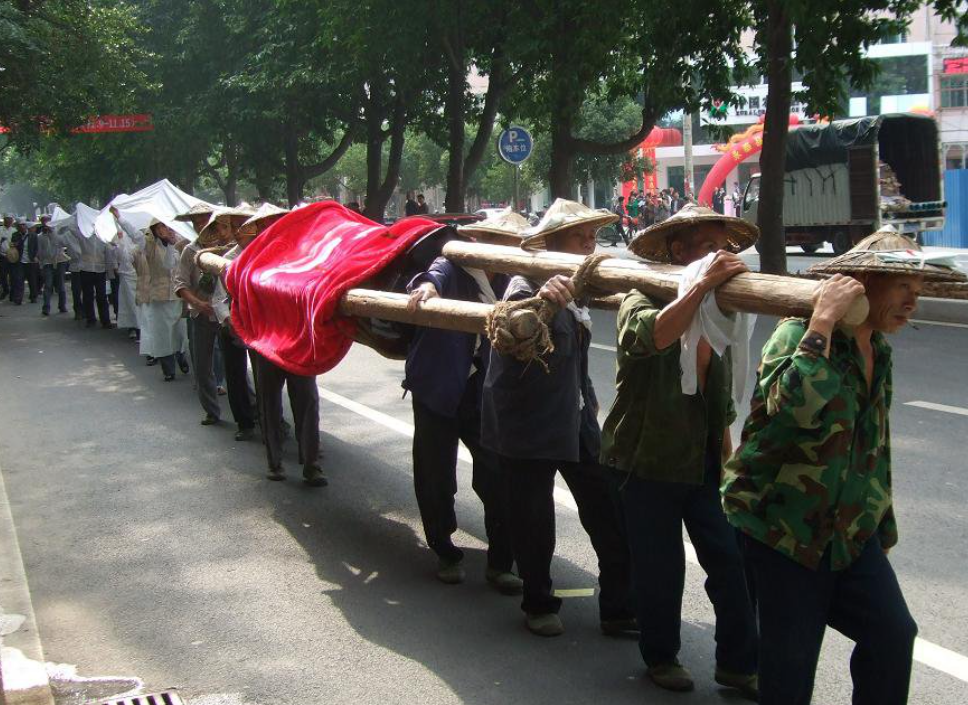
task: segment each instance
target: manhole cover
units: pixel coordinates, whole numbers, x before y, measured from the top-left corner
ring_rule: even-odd
[[[173,690],[159,693],[141,695],[119,699],[104,701],[99,702],[97,705],[184,705],[182,700]]]

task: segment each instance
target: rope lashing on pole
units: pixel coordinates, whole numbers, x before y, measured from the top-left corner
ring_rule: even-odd
[[[538,296],[519,301],[497,302],[487,317],[485,330],[492,347],[500,354],[511,356],[522,362],[538,361],[547,372],[548,368],[542,357],[554,351],[554,345],[549,329],[549,323],[560,309],[557,305]],[[582,263],[571,279],[575,288],[575,300],[581,299],[590,287],[586,277],[603,261],[609,259],[609,255],[599,253],[588,256]]]

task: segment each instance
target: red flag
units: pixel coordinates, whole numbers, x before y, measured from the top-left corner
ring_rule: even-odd
[[[325,201],[295,210],[272,225],[253,242],[230,265],[225,276],[226,287],[232,298],[232,321],[235,329],[245,343],[276,364],[295,374],[316,375],[332,369],[347,353],[353,341],[356,323],[337,314],[338,301],[347,290],[374,276],[423,235],[441,227],[438,223],[419,218],[407,218],[388,229],[332,201]]]

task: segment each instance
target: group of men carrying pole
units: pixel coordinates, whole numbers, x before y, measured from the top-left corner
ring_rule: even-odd
[[[737,253],[756,242],[756,227],[693,204],[642,232],[629,245],[630,252],[648,261],[683,266],[677,297],[670,301],[633,289],[624,296],[617,318],[617,395],[603,425],[589,372],[590,320],[584,292],[566,274],[539,281],[517,274],[509,277],[440,257],[410,281],[408,307],[415,319],[437,299],[488,304],[537,298],[553,304],[544,354],[537,361],[501,352],[472,325],[452,329],[417,327],[410,340],[404,386],[412,396],[414,414],[413,467],[415,491],[428,545],[438,557],[437,578],[448,585],[464,582],[463,551],[453,543],[459,441],[463,441],[473,457],[473,488],[483,502],[488,545],[486,581],[505,595],[521,595],[528,630],[543,637],[564,633],[550,574],[555,545],[555,475],[563,474],[598,558],[600,625],[606,635],[637,634],[648,675],[659,688],[692,691],[694,678],[679,660],[686,529],[707,577],[705,587],[716,614],[715,682],[769,705],[808,705],[824,631],[828,624],[857,642],[851,662],[855,704],[906,703],[916,630],[886,553],[898,541],[891,491],[890,443],[891,352],[884,336],[902,329],[914,312],[920,291],[926,282],[963,281],[965,276],[945,264],[928,262],[914,242],[888,229],[874,233],[849,252],[810,268],[827,279],[816,287],[810,318],[781,319],[764,348],[740,445],[734,451],[729,429],[745,400],[750,323],[743,315],[723,314],[716,302],[717,289],[748,269]],[[595,252],[595,231],[616,216],[559,199],[534,228],[510,212],[458,229],[459,238],[588,257]],[[259,404],[264,434],[271,432],[282,407]],[[298,426],[310,426],[310,414],[298,425],[305,404],[292,399]],[[254,360],[257,388],[267,372]],[[218,320],[232,320],[227,306]]]
[[[754,243],[759,232],[744,221],[691,205],[640,234],[629,245],[630,252],[652,262],[690,266],[691,278],[670,303],[632,289],[624,298],[617,319],[617,397],[600,429],[597,399],[587,370],[591,320],[570,276],[557,275],[544,282],[459,266],[443,256],[410,284],[411,311],[436,297],[485,302],[540,297],[560,307],[548,326],[552,344],[538,366],[491,349],[485,336],[420,328],[412,341],[404,385],[413,395],[415,430],[413,449],[415,487],[428,544],[439,556],[438,577],[445,583],[463,582],[462,552],[454,546],[457,442],[463,439],[474,459],[474,488],[483,501],[489,546],[487,580],[504,593],[521,593],[527,628],[544,637],[564,633],[550,572],[555,543],[554,478],[559,471],[570,488],[599,561],[601,627],[606,634],[636,632],[649,677],[661,688],[692,691],[694,678],[679,661],[681,610],[685,571],[683,524],[707,576],[705,588],[716,613],[716,682],[769,705],[808,705],[825,627],[829,625],[857,642],[851,662],[855,703],[906,703],[916,628],[886,554],[897,540],[891,491],[890,442],[891,352],[884,335],[896,332],[912,317],[924,282],[964,280],[964,276],[947,266],[925,263],[914,242],[888,229],[872,234],[848,253],[811,268],[828,278],[816,288],[811,317],[781,319],[764,349],[740,446],[733,450],[729,427],[736,419],[735,374],[747,375],[749,330],[716,308],[715,290],[748,268],[737,254]],[[534,229],[508,215],[460,228],[462,236],[491,242],[496,231],[521,236],[522,249],[592,255],[596,230],[615,216],[560,199]],[[860,325],[846,326],[844,316],[866,294],[870,312]]]

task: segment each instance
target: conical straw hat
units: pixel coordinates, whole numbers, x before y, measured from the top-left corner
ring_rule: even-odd
[[[619,219],[618,215],[603,209],[592,209],[578,202],[558,198],[548,209],[538,224],[521,232],[524,238],[521,244],[522,248],[529,251],[542,251],[546,249],[548,237],[573,226],[590,224],[600,226],[615,222]]]
[[[667,242],[668,237],[701,223],[710,222],[720,223],[725,226],[728,238],[728,249],[736,254],[753,245],[759,237],[759,231],[757,227],[741,219],[721,214],[707,207],[689,203],[669,218],[648,228],[636,236],[628,245],[628,250],[639,257],[658,263],[671,263]]]
[[[192,221],[194,217],[207,216],[219,208],[214,205],[204,202],[199,202],[191,207],[189,210],[176,216],[175,220],[183,222]]]
[[[290,212],[286,209],[281,208],[270,203],[263,203],[248,220],[243,223],[239,229],[240,231],[251,232],[257,232],[256,226],[261,224],[266,227]]]
[[[530,226],[527,219],[507,208],[481,221],[460,226],[456,229],[462,235],[472,237],[478,241],[516,247],[520,245],[523,239],[522,232]]]
[[[946,264],[939,263],[947,256],[933,256],[923,252],[920,246],[913,240],[899,233],[891,226],[885,226],[862,240],[849,251],[832,259],[812,265],[807,272],[823,275],[876,273],[883,274],[922,275],[927,282],[962,282],[968,279],[965,274]],[[932,258],[940,261],[932,264]]]
[[[199,244],[204,245],[208,243],[211,239],[213,231],[211,227],[215,222],[229,222],[235,228],[239,228],[256,213],[255,209],[250,206],[240,206],[231,208],[218,208],[212,212],[211,216],[208,222],[199,232],[198,236]]]

